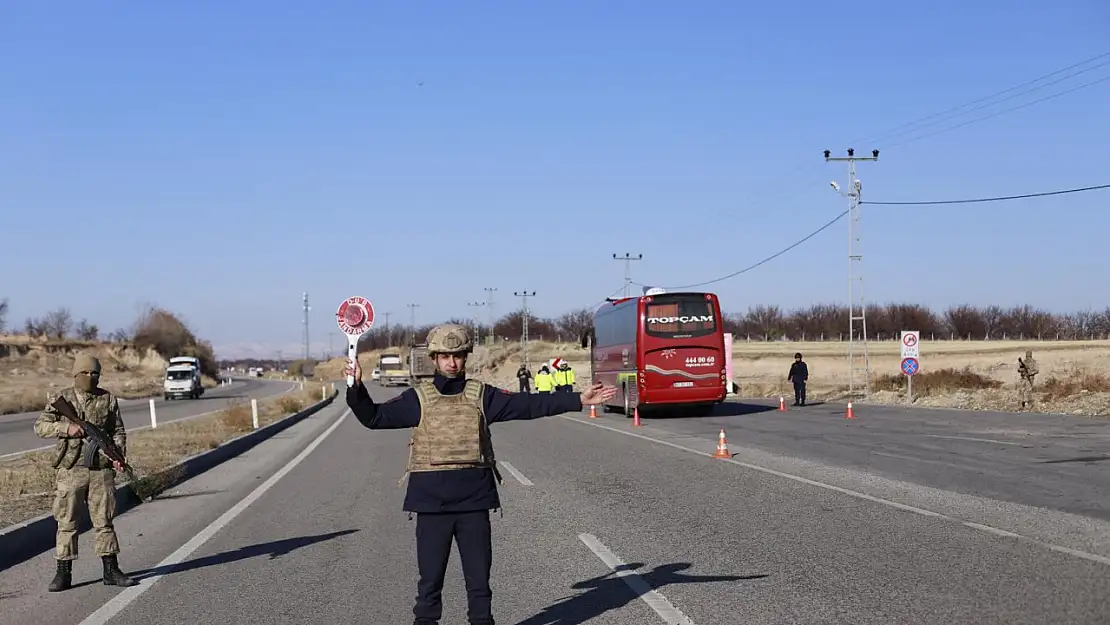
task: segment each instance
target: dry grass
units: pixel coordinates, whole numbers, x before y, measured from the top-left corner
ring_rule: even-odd
[[[1110,414],[1110,380],[1104,372],[1110,371],[1110,340],[1093,341],[925,341],[920,345],[922,370],[914,381],[914,400],[917,405],[980,409],[1013,410],[1020,409],[1016,360],[1031,348],[1040,368],[1035,388],[1039,410],[1080,414]],[[847,343],[835,342],[759,342],[735,341],[733,347],[734,377],[744,397],[764,397],[793,396],[786,378],[794,352],[801,352],[811,371],[808,393],[810,400],[836,400],[844,398],[848,384]],[[874,393],[867,401],[877,403],[905,403],[905,378],[899,373],[900,345],[898,341],[869,342],[868,346]],[[521,361],[520,343],[512,342],[493,348],[477,347],[468,366],[470,375],[508,389],[516,390],[515,372]],[[568,360],[578,373],[577,387],[586,384],[589,370],[588,352],[573,343],[536,342],[529,345],[529,359],[532,364],[558,357]],[[334,380],[341,376],[345,358],[338,358],[316,366],[317,380]],[[368,378],[379,351],[359,354],[364,374]]]
[[[43,409],[48,396],[72,384],[71,368],[76,354],[83,352],[93,353],[100,359],[103,367],[102,386],[122,398],[141,398],[161,394],[166,360],[152,351],[141,351],[127,345],[70,340],[60,341],[37,339],[20,335],[0,337],[0,414],[7,414],[38,411]],[[206,377],[202,380],[205,387],[209,389],[218,385],[216,380]]]
[[[128,458],[141,482],[140,487],[144,492],[156,491],[175,481],[162,476],[161,484],[153,481],[148,476],[175,464],[186,458],[217,447],[226,441],[253,430],[250,401],[230,400],[222,412],[190,420],[166,423],[154,429],[136,431],[128,436]],[[0,528],[50,511],[54,471],[51,466],[54,450],[47,450],[0,461]],[[321,387],[307,384],[305,390],[258,401],[260,426],[265,426],[315,403],[322,398]],[[120,480],[125,481],[127,477],[120,475]]]

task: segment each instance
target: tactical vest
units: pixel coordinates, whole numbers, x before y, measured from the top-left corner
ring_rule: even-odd
[[[78,393],[72,386],[62,390],[59,394],[71,404],[82,419],[102,429],[108,437],[112,438],[116,435],[115,423],[107,423],[114,401],[113,397],[107,390],[99,389],[93,394]],[[64,438],[59,440],[56,446],[56,453],[52,467],[70,469],[81,461],[84,448],[84,439],[72,439]],[[107,469],[111,464],[101,453],[97,453],[90,469]],[[68,426],[69,421],[59,415],[57,419]]]
[[[491,435],[483,406],[483,383],[472,380],[466,381],[462,392],[455,395],[442,395],[430,380],[422,380],[413,387],[420,403],[421,415],[419,423],[413,430],[409,445],[410,449],[407,469],[398,484],[402,484],[409,473],[487,467],[493,469],[500,483],[500,475],[497,470]]]

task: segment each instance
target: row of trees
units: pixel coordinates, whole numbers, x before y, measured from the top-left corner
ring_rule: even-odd
[[[99,328],[83,319],[74,322],[75,317],[68,308],[60,307],[51,311],[40,317],[29,317],[24,321],[21,333],[37,338],[56,340],[74,340],[95,341],[103,339],[107,342],[130,345],[140,350],[153,350],[166,359],[177,356],[189,356],[198,358],[201,362],[202,373],[215,377],[219,370],[212,345],[208,341],[200,340],[182,319],[170,311],[154,306],[148,306],[138,317],[129,328],[120,328],[101,338]],[[7,316],[9,309],[7,298],[0,300],[0,333],[8,331]]]
[[[1013,307],[958,305],[938,312],[919,304],[894,303],[868,307],[866,318],[869,339],[894,340],[902,330],[916,330],[931,340],[995,340],[1008,339],[1085,340],[1110,338],[1110,309],[1057,314],[1026,305]],[[832,304],[819,304],[804,308],[789,310],[776,306],[761,305],[752,307],[746,312],[725,314],[724,328],[738,339],[769,340],[846,340],[850,331],[847,306]],[[529,314],[528,333],[531,339],[574,343],[592,323],[593,310],[582,309],[554,318],[541,318]],[[394,324],[388,327],[378,325],[360,340],[360,351],[410,344],[413,339],[421,343],[434,324],[412,327]],[[488,325],[469,320],[453,319],[448,322],[462,324],[475,330],[484,341],[491,334],[501,340],[520,340],[524,316],[518,311],[501,317],[490,332]]]

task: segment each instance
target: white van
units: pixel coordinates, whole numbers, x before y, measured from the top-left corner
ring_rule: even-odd
[[[164,399],[185,398],[197,399],[205,392],[201,381],[200,362],[198,358],[190,357],[174,357],[169,360],[169,365],[166,370],[164,382]]]

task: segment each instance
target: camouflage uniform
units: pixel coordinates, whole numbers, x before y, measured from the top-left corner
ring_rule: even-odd
[[[1032,410],[1033,404],[1033,399],[1034,379],[1039,371],[1038,365],[1032,355],[1031,350],[1027,350],[1024,361],[1020,357],[1018,360],[1019,364],[1018,371],[1021,378],[1019,385],[1021,404],[1022,409],[1028,408]]]
[[[56,491],[52,509],[57,525],[55,558],[58,572],[48,587],[51,592],[69,589],[72,579],[72,561],[78,558],[78,524],[81,505],[86,504],[95,533],[94,550],[103,562],[103,581],[106,585],[129,586],[136,584],[118,568],[119,542],[113,524],[115,513],[115,472],[110,461],[101,453],[89,454],[82,434],[72,437],[67,433],[71,424],[51,406],[55,398],[51,398],[46,408],[35,421],[34,430],[39,437],[58,439],[54,460]],[[126,454],[126,434],[117,399],[112,393],[98,387],[101,364],[95,357],[81,354],[75,360],[73,371],[75,384],[58,394],[72,404],[80,417],[93,425],[100,427]]]

